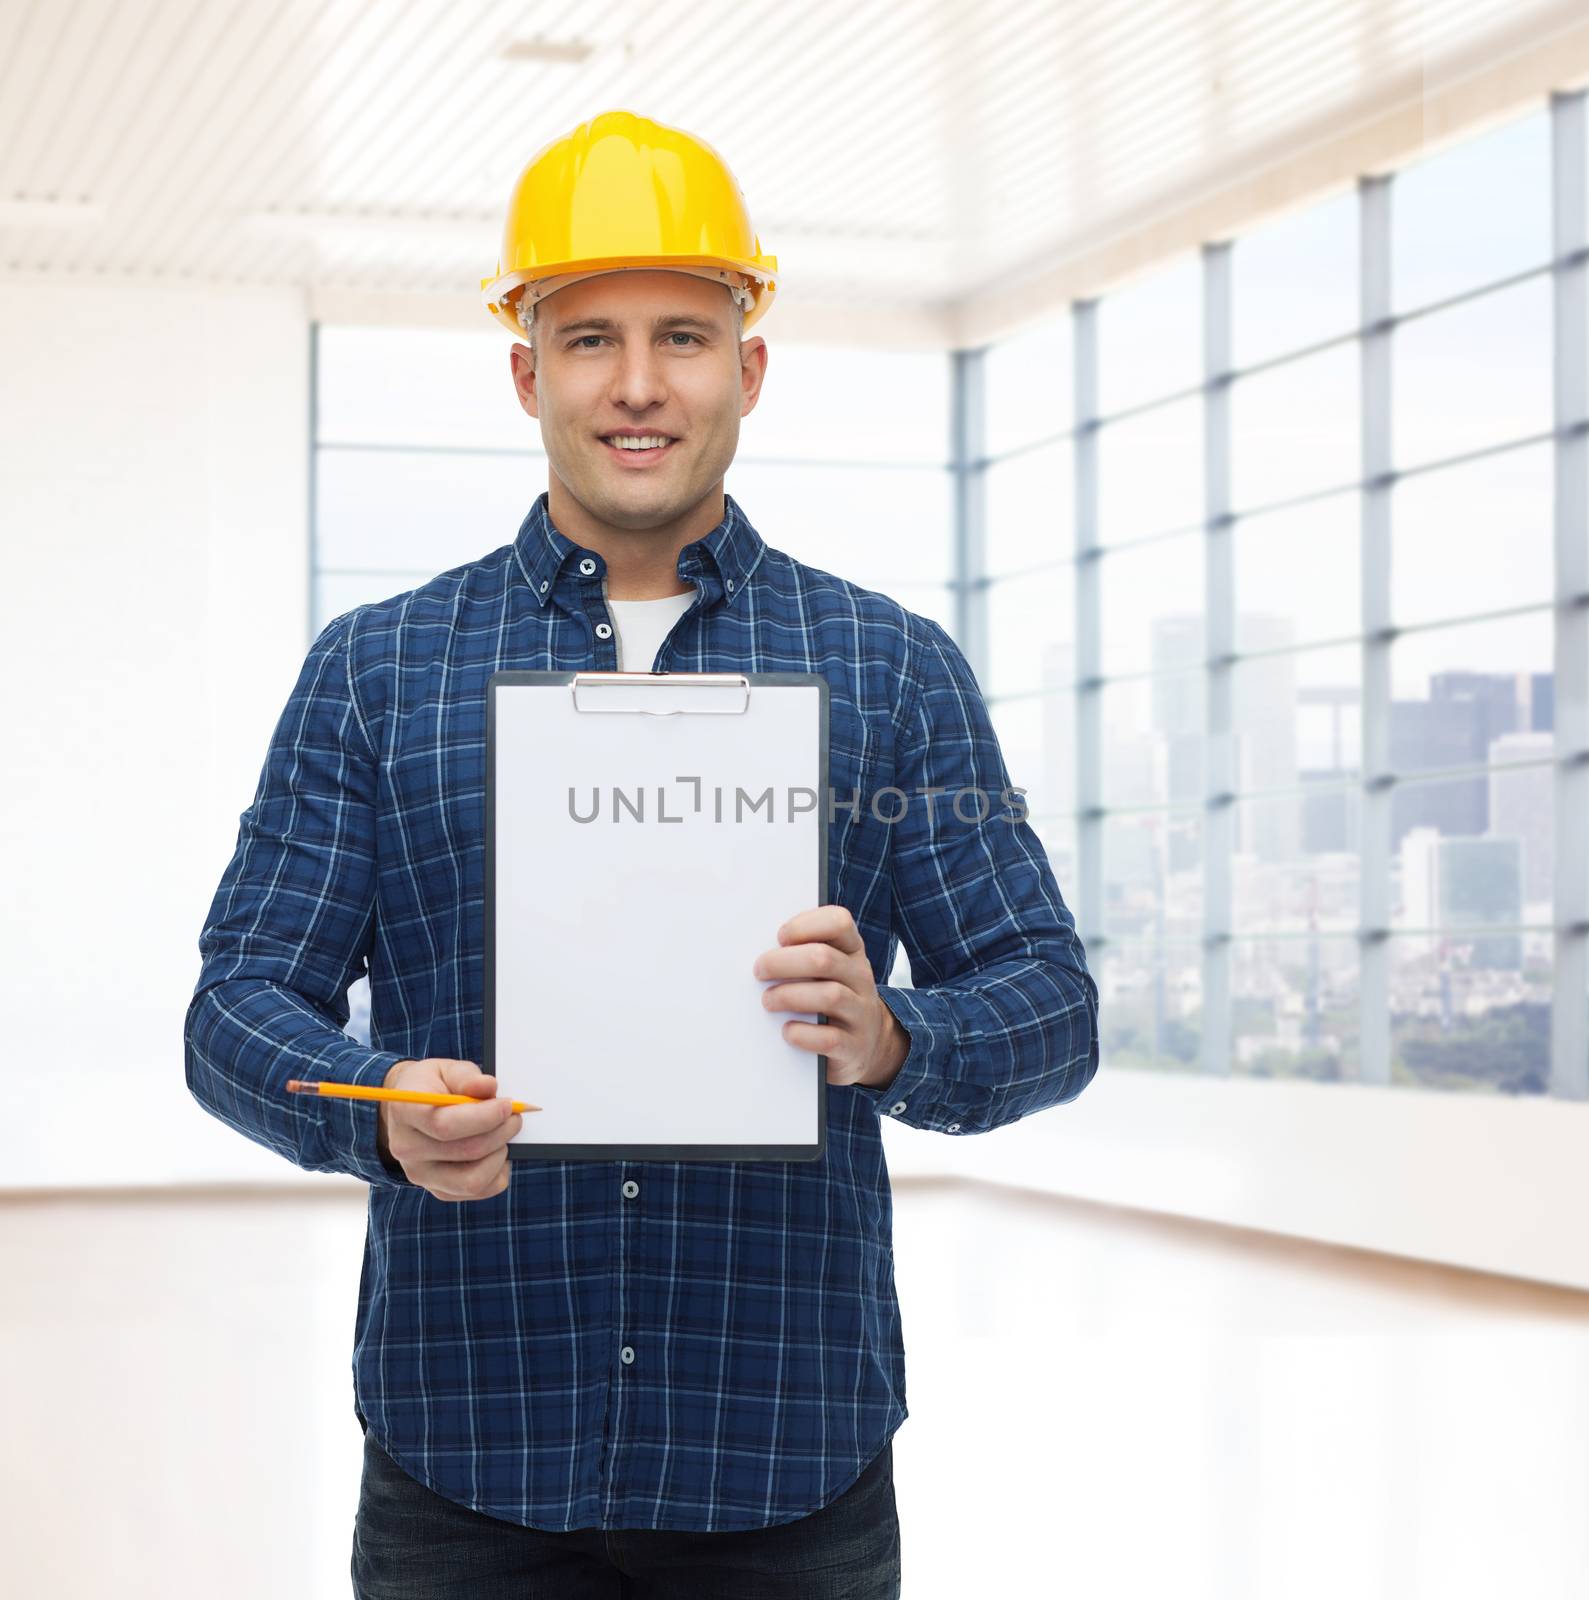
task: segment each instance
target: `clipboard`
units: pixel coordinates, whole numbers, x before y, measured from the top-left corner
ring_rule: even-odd
[[[829,684],[816,673],[680,673],[505,670],[488,681],[484,918],[484,1069],[539,1106],[508,1146],[509,1159],[816,1161],[826,1154],[826,1059],[783,1038],[786,1020],[826,1021],[820,1014],[767,1010],[752,964],[794,913],[828,901]]]

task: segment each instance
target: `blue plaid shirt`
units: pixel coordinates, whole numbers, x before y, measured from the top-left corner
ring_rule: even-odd
[[[902,1327],[893,1273],[891,1197],[879,1117],[950,1135],[980,1134],[1078,1096],[1098,1069],[1097,990],[1042,845],[1022,813],[971,668],[936,622],[766,545],[731,495],[719,526],[681,551],[676,572],[699,593],[658,651],[653,670],[819,672],[830,682],[830,897],[853,912],[883,999],[911,1036],[907,1058],[889,1088],[826,1085],[828,1145],[822,1162],[538,1161],[514,1164],[506,1192],[474,1203],[439,1202],[379,1156],[373,1105],[283,1092],[289,1077],[377,1084],[402,1059],[482,1059],[486,682],[498,669],[615,670],[617,644],[604,603],[605,560],[554,528],[543,492],[512,542],[417,589],[337,616],[313,643],[279,722],[200,939],[202,970],[184,1023],[187,1085],[211,1114],[305,1169],[357,1175],[370,1186],[352,1365],[356,1408],[379,1444],[422,1484],[480,1512],[542,1529],[748,1530],[809,1515],[850,1486],[907,1417]],[[370,1046],[347,1034],[348,987],[369,972]],[[903,938],[914,986],[885,985]]]

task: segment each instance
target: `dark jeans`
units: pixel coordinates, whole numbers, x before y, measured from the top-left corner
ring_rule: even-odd
[[[543,1531],[486,1515],[442,1497],[404,1472],[366,1431],[362,1485],[355,1521],[351,1572],[356,1600],[633,1600],[896,1600],[901,1590],[900,1542],[892,1475],[891,1441],[837,1500],[800,1519],[759,1529],[711,1533],[642,1529]]]

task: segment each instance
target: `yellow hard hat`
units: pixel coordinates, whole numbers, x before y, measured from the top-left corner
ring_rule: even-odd
[[[745,309],[744,326],[748,329],[766,310],[777,287],[777,257],[763,254],[737,182],[718,154],[703,141],[683,131],[624,110],[608,110],[538,151],[520,174],[510,201],[496,274],[480,281],[487,310],[516,337],[524,336],[518,307],[578,278],[628,268],[665,268],[725,282]]]

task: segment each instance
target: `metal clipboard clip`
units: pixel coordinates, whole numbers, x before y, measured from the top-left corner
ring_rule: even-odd
[[[656,716],[670,716],[686,711],[690,714],[743,714],[748,708],[751,685],[746,674],[727,673],[678,675],[667,673],[624,672],[576,673],[570,684],[573,706],[576,712],[641,713]],[[641,686],[699,689],[717,692],[719,697],[733,699],[732,691],[739,690],[738,703],[722,705],[705,702],[687,707],[673,706],[663,709],[636,703],[637,697],[630,693],[612,695],[608,704],[593,703],[603,698],[601,691],[631,691]],[[580,704],[581,687],[586,691],[587,704]]]

